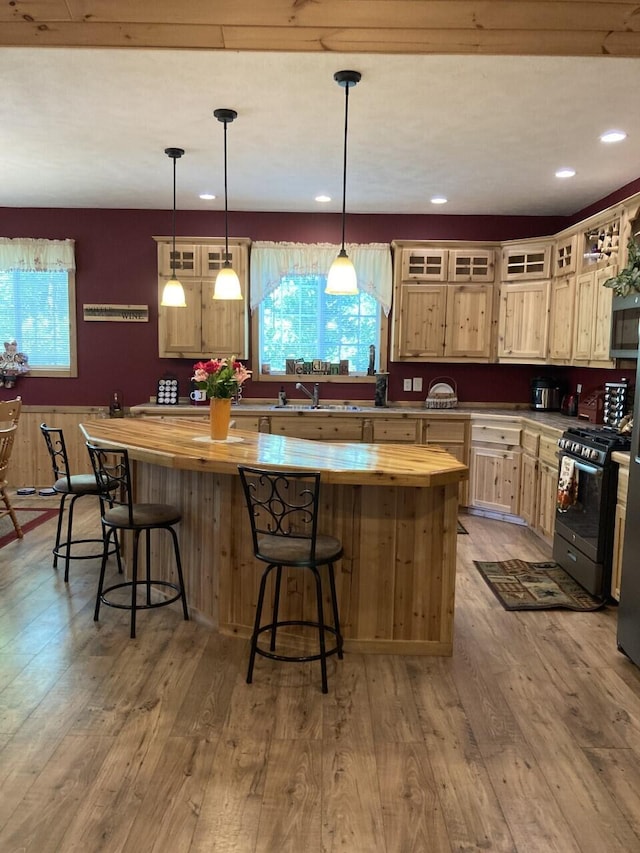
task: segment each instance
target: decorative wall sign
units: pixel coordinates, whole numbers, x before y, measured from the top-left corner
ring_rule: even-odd
[[[149,318],[149,309],[148,305],[128,305],[106,304],[83,304],[83,317],[84,321],[104,321],[127,322],[148,322]]]

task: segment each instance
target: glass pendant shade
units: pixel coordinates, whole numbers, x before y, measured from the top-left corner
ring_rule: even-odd
[[[357,277],[355,269],[345,250],[343,248],[331,265],[327,278],[325,293],[337,295],[358,295]]]
[[[165,283],[161,299],[161,306],[166,307],[186,307],[186,302],[184,289],[180,281],[173,277]]]
[[[230,265],[225,265],[217,274],[214,285],[213,300],[243,300],[239,278],[237,274]]]

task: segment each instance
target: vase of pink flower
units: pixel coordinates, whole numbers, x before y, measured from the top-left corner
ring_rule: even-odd
[[[227,439],[230,419],[231,402],[243,384],[251,376],[251,371],[247,370],[243,364],[233,357],[229,359],[211,359],[205,362],[199,362],[194,365],[194,373],[192,380],[198,389],[205,391],[207,397],[210,401],[210,420],[211,438],[218,441]]]

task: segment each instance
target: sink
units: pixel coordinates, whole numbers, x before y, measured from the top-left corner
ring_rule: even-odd
[[[330,404],[322,404],[318,407],[314,408],[309,404],[288,404],[284,406],[274,405],[268,407],[272,410],[292,411],[297,412],[303,412],[344,411],[360,411],[359,407],[354,405],[338,404],[334,405]]]

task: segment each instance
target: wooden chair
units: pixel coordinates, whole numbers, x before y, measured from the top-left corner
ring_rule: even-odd
[[[95,559],[101,557],[104,538],[104,530],[102,538],[73,539],[73,520],[75,503],[79,498],[90,495],[102,499],[104,498],[103,490],[97,486],[94,474],[71,474],[63,431],[59,428],[49,427],[43,422],[40,427],[50,456],[54,479],[53,488],[55,492],[61,495],[61,499],[55,544],[53,550],[53,568],[57,567],[58,558],[63,558],[65,563],[64,581],[68,583],[70,562],[73,559]],[[65,541],[61,541],[63,517],[66,499],[70,498],[68,509],[66,537]],[[79,545],[100,544],[100,552],[77,553]],[[116,553],[119,569],[122,572],[119,548],[116,540],[110,553]]]
[[[255,558],[267,564],[261,579],[251,644],[247,683],[251,683],[256,655],[282,661],[321,661],[322,693],[328,693],[326,658],[334,653],[343,658],[343,642],[339,620],[333,564],[343,555],[342,543],[334,537],[317,533],[318,518],[320,474],[316,472],[305,473],[270,470],[239,466],[239,472],[249,513]],[[313,575],[316,597],[317,620],[303,619],[278,620],[278,612],[283,568],[308,571]],[[318,629],[318,653],[297,656],[276,653],[277,629],[284,626],[304,626]],[[334,626],[324,623],[322,582],[318,566],[327,565]],[[271,622],[261,625],[267,579],[275,569],[275,584]],[[259,647],[258,642],[260,634],[270,632],[269,650]],[[334,635],[336,642],[332,648],[326,649],[326,632]]]
[[[23,538],[23,531],[18,521],[17,516],[11,504],[7,491],[8,483],[6,477],[6,472],[8,467],[14,440],[17,424],[13,423],[12,425],[4,428],[0,428],[0,495],[4,504],[5,508],[0,510],[0,518],[9,514],[19,540]]]
[[[93,620],[98,621],[101,603],[117,608],[131,610],[130,637],[136,638],[136,611],[166,606],[180,599],[185,620],[189,619],[178,539],[174,527],[181,519],[181,512],[176,508],[167,504],[135,503],[133,499],[131,474],[128,453],[124,448],[101,448],[86,442],[95,475],[95,483],[103,492],[104,499],[102,521],[105,531],[103,556]],[[131,531],[133,535],[133,556],[130,580],[104,587],[105,572],[110,539],[116,541],[117,531]],[[174,550],[177,582],[151,578],[151,530],[166,530],[171,536]],[[144,531],[146,535],[146,576],[144,580],[138,579],[139,534]],[[117,589],[128,589],[130,593],[130,603],[119,603],[107,595]],[[152,596],[153,589],[168,591],[168,597]],[[138,600],[138,588],[142,588],[143,600]],[[113,506],[106,506],[110,500]]]
[[[19,396],[12,400],[0,401],[0,426],[4,426],[17,425],[20,417],[22,401]]]

